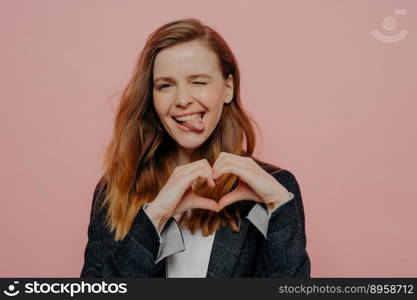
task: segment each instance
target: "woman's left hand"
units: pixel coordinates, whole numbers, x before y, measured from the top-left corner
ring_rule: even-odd
[[[235,202],[243,200],[252,200],[261,203],[265,203],[270,213],[273,210],[278,206],[290,199],[291,195],[285,187],[279,183],[277,179],[276,179],[261,167],[250,157],[245,157],[225,152],[221,152],[218,158],[213,165],[214,176],[215,180],[219,178],[223,174],[231,173],[235,175],[239,178],[239,183],[237,187],[229,193],[223,196],[219,201],[219,210]]]

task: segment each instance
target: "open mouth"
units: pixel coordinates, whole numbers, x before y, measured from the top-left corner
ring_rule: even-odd
[[[198,115],[200,116],[196,116],[192,119],[189,119],[192,120],[202,120],[204,118],[205,114],[205,112],[203,112]],[[177,118],[173,117],[172,118],[173,120],[180,124],[182,124],[186,122],[187,121],[189,121],[187,120],[178,120]]]

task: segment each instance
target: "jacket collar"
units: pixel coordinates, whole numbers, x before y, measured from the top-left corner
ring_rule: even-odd
[[[232,277],[233,272],[245,240],[249,225],[249,221],[245,218],[241,218],[239,225],[240,232],[234,232],[228,224],[223,225],[215,234],[206,277],[209,278],[221,278]]]

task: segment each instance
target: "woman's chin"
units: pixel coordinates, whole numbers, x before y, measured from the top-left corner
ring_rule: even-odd
[[[192,142],[184,143],[186,142],[178,143],[177,141],[178,146],[179,146],[184,149],[190,150],[194,150],[200,147],[203,143],[204,142]]]
[[[180,139],[175,139],[176,144],[180,147],[184,149],[190,150],[194,150],[200,147],[205,141],[205,140],[202,136],[196,137],[198,136],[192,136],[194,137],[189,136],[191,137],[180,137]]]

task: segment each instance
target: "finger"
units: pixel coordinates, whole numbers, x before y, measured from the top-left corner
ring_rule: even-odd
[[[200,177],[205,178],[209,185],[215,187],[214,176],[213,171],[209,164],[207,160],[203,159],[186,165],[181,166],[181,169],[176,173],[178,182],[180,182],[184,189],[195,186],[192,184]]]
[[[232,191],[228,193],[222,197],[221,198],[218,203],[218,207],[220,211],[221,210],[225,207],[238,201],[243,199],[240,194],[241,194],[240,192],[235,189],[235,190]]]
[[[200,160],[199,160],[189,163],[188,164],[177,167],[176,169],[181,169],[186,173],[187,173],[191,170],[196,169],[194,168],[199,168],[201,165],[206,166],[210,169],[212,169],[210,165],[206,159],[202,159]]]
[[[223,162],[226,161],[232,161],[241,166],[244,167],[248,165],[248,163],[250,163],[252,159],[248,159],[251,157],[247,157],[234,154],[233,153],[221,152],[219,155],[218,159],[215,162],[213,166],[213,169]]]
[[[248,170],[252,166],[250,166],[248,158],[228,153],[227,153],[223,156],[223,160],[216,161],[215,166],[213,166],[214,176],[215,179],[217,179],[223,174],[228,173],[222,168],[226,165],[227,165],[231,164],[234,169],[238,170],[239,168],[242,169]],[[234,173],[235,175],[239,176],[243,176],[244,174],[238,175],[240,174]]]
[[[204,182],[208,184],[209,186],[214,187],[215,187],[214,179],[212,180],[208,180],[208,179],[203,177]],[[202,177],[200,176],[198,176],[198,178],[192,181],[192,182],[191,186],[194,191],[195,191],[197,187],[198,179]]]
[[[219,200],[219,208],[220,210],[229,205],[238,201],[247,200],[251,200],[257,202],[262,202],[261,198],[244,182],[240,181],[239,184],[236,189],[225,195]]]
[[[201,163],[198,168],[196,168],[190,172],[190,173],[187,178],[187,179],[190,183],[189,184],[190,186],[192,182],[200,177],[205,178],[208,183],[213,187],[215,186],[213,170],[203,163]]]
[[[207,183],[212,187],[216,186],[215,185],[214,176],[214,172],[208,161],[205,159],[203,159],[202,162],[207,169],[211,175],[212,180],[206,180]]]
[[[214,164],[213,165],[213,170],[219,163],[219,162],[223,160],[227,153],[225,152],[220,152],[219,155],[216,160]]]
[[[205,209],[214,211],[218,212],[219,211],[217,202],[212,199],[206,198],[195,194],[194,192],[190,191],[180,204],[180,209],[182,210],[195,209],[193,208]]]
[[[192,208],[196,208],[205,209],[217,212],[219,211],[218,204],[217,202],[212,199],[196,196],[194,199],[193,205]]]
[[[210,164],[207,159],[203,159],[202,161],[208,168],[212,169],[211,165]]]
[[[239,164],[236,164],[236,162],[231,160],[223,160],[225,161],[219,163],[217,167],[214,170],[214,178],[217,179],[222,175],[225,174],[230,173],[235,175],[242,179],[244,181],[248,181],[250,173],[247,167],[243,166]]]

